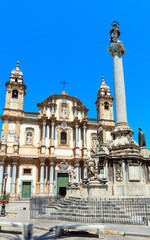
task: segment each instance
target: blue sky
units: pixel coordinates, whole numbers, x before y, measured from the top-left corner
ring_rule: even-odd
[[[66,80],[69,84],[66,86],[66,90],[69,95],[78,97],[86,106],[89,110],[88,117],[96,118],[96,108],[95,104],[98,89],[101,83],[101,76],[104,73],[106,83],[110,86],[112,94],[114,97],[113,78],[113,61],[107,50],[109,43],[109,31],[111,28],[111,21],[116,19],[120,24],[120,28],[121,34],[119,39],[123,41],[126,52],[123,59],[127,106],[127,115],[129,124],[135,133],[134,137],[137,142],[138,130],[140,126],[145,133],[148,147],[150,147],[149,107],[150,85],[149,81],[150,77],[150,50],[149,43],[150,39],[149,22],[149,14],[150,5],[149,1],[128,0],[124,1],[107,0],[103,1],[97,0],[48,0],[38,1],[32,0],[13,1],[7,0],[1,2],[0,13],[0,70],[0,80],[1,84],[0,91],[0,114],[2,114],[5,102],[5,92],[6,94],[5,82],[8,81],[11,70],[15,68],[18,57],[20,62],[20,67],[24,75],[24,82],[27,86],[27,89],[24,104],[24,111],[38,111],[37,104],[54,93],[60,94],[63,90],[60,81]]]

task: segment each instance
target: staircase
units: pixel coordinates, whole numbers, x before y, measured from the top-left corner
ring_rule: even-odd
[[[68,221],[72,221],[92,223],[103,222],[113,223],[142,224],[142,225],[147,224],[150,217],[150,199],[138,198],[112,199],[114,198],[108,199],[91,200],[80,198],[76,198],[66,197],[58,201],[54,201],[47,199],[43,204],[39,204],[40,207],[35,208],[38,212],[38,217],[36,218],[52,219]]]

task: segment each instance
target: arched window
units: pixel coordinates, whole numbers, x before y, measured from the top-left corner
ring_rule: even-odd
[[[33,136],[32,132],[27,132],[27,136],[26,143],[31,145],[32,144],[32,140]]]
[[[12,98],[16,98],[17,100],[18,96],[18,91],[17,90],[13,90],[12,94]]]
[[[61,116],[64,118],[68,117],[67,116],[67,105],[66,104],[62,104],[61,107]]]
[[[65,132],[61,132],[61,143],[62,145],[66,145],[66,141],[67,137]]]
[[[110,103],[106,102],[104,104],[104,109],[109,110],[109,104]]]

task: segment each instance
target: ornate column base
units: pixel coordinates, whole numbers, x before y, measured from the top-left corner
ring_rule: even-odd
[[[69,197],[79,197],[80,195],[80,187],[72,186],[68,187],[67,188],[67,192],[66,196]]]
[[[108,196],[108,192],[107,185],[101,185],[99,181],[97,180],[92,180],[94,181],[90,181],[87,185],[88,193],[88,198],[97,198],[104,197]]]

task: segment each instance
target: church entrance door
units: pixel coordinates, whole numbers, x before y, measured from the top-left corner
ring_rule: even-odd
[[[65,196],[66,194],[66,189],[68,185],[69,181],[69,178],[68,173],[58,173],[57,176],[57,195]]]
[[[23,182],[22,185],[22,198],[30,198],[31,196],[31,182]]]

